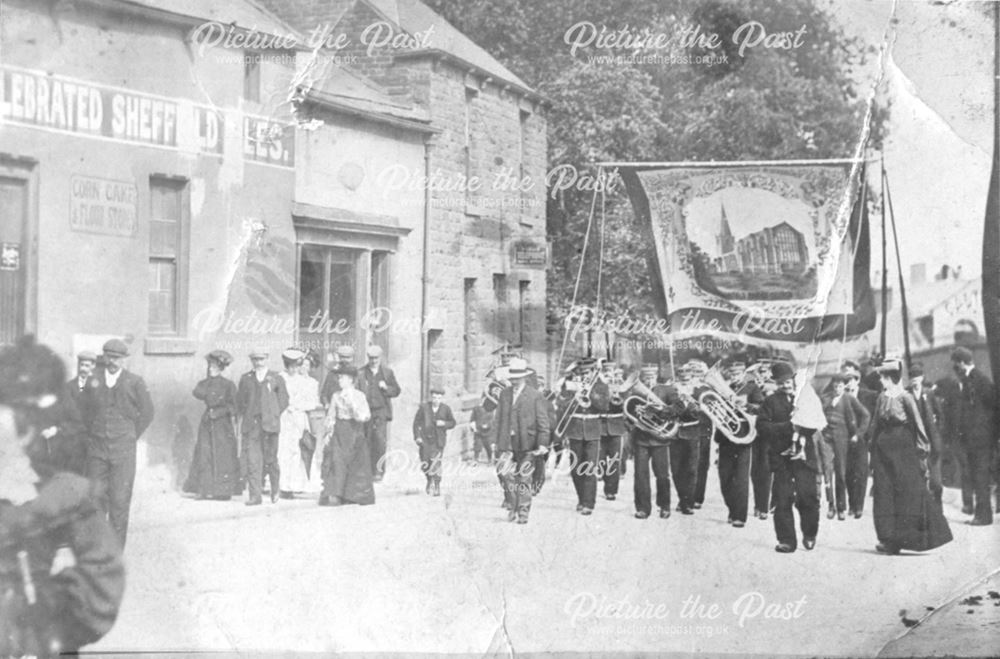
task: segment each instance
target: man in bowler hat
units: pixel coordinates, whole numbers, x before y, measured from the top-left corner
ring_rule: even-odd
[[[102,486],[102,508],[108,515],[112,527],[124,549],[128,529],[130,506],[135,478],[137,441],[153,420],[154,407],[144,380],[124,368],[124,362],[129,353],[126,343],[119,339],[111,339],[103,345],[103,365],[87,383],[83,405],[87,410],[91,440],[88,452],[87,465],[88,476]]]

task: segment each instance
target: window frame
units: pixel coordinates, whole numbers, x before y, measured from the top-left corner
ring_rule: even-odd
[[[186,337],[189,289],[190,237],[190,181],[185,177],[160,174],[150,174],[148,181],[146,259],[147,263],[170,261],[170,257],[153,253],[151,242],[153,222],[158,221],[154,217],[154,189],[158,187],[173,189],[178,196],[177,200],[178,212],[176,235],[176,254],[172,257],[175,265],[174,278],[174,295],[172,315],[173,327],[168,329],[152,325],[152,307],[149,295],[152,291],[150,287],[151,282],[147,283],[147,301],[146,322],[147,332],[150,336],[167,337]]]

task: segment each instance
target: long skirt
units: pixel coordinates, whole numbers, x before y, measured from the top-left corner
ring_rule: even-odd
[[[341,502],[366,505],[375,503],[370,449],[367,442],[363,423],[352,420],[338,419],[325,451],[323,483],[324,482],[323,494],[333,500],[337,497]]]
[[[917,451],[913,431],[904,424],[884,429],[873,441],[872,453],[873,489],[873,510],[875,529],[879,542],[911,551],[925,551],[941,546],[952,540],[952,534],[941,509],[930,492]]]
[[[183,486],[183,491],[207,497],[224,498],[239,494],[239,465],[236,436],[232,421],[228,416],[211,420],[207,410],[201,420],[189,474]]]
[[[288,492],[302,492],[306,490],[307,482],[306,465],[299,445],[304,431],[309,430],[308,419],[306,412],[287,409],[280,416],[280,431],[278,437],[278,462],[281,475],[282,490]]]

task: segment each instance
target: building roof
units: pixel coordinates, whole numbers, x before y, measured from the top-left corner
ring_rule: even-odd
[[[432,27],[430,41],[431,47],[425,50],[430,53],[437,52],[450,55],[470,64],[497,79],[507,82],[531,92],[531,88],[522,80],[442,17],[418,0],[356,0],[366,3],[386,18],[410,34],[425,32]],[[417,50],[407,53],[411,56],[422,51]]]
[[[331,64],[325,72],[318,85],[301,89],[306,99],[334,110],[425,132],[437,132],[429,126],[430,118],[427,111],[412,104],[401,103],[399,97],[392,96],[377,84],[344,68]]]
[[[121,6],[152,9],[164,12],[228,25],[233,24],[241,28],[279,36],[294,36],[300,44],[305,40],[301,33],[277,16],[252,0],[233,0],[225,2],[206,2],[202,0],[113,0],[113,4]]]

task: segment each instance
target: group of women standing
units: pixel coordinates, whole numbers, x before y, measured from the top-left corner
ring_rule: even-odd
[[[308,374],[309,363],[315,356],[292,347],[281,354],[285,369],[280,375],[284,380],[288,394],[288,406],[281,412],[277,456],[282,486],[281,497],[287,499],[299,494],[320,494],[320,505],[336,505],[344,503],[374,504],[374,491],[369,448],[364,425],[371,417],[365,395],[353,386],[358,373],[354,367],[343,365],[336,370],[339,388],[333,395],[328,410],[324,410],[319,400],[319,382]],[[207,376],[196,385],[192,395],[207,406],[200,421],[191,468],[183,489],[197,498],[226,500],[241,493],[243,485],[236,430],[241,414],[237,404],[237,386],[222,373],[233,361],[232,355],[222,350],[214,350],[206,356]]]

